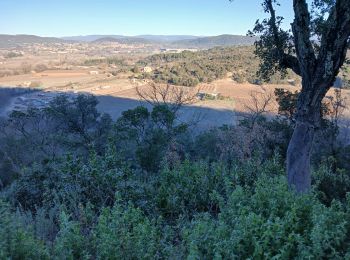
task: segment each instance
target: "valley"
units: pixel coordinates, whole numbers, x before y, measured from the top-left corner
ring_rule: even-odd
[[[147,88],[153,82],[162,85],[168,84],[177,85],[184,89],[189,89],[207,98],[197,98],[181,110],[180,119],[184,121],[195,121],[204,129],[225,124],[235,124],[247,110],[252,101],[252,97],[257,93],[262,97],[268,95],[273,95],[275,88],[283,88],[293,92],[299,89],[300,81],[297,76],[291,73],[283,81],[278,75],[268,83],[260,83],[256,76],[259,61],[254,58],[253,51],[250,46],[228,47],[218,47],[208,50],[186,49],[175,49],[167,50],[162,47],[160,41],[156,44],[149,39],[147,44],[137,39],[136,43],[126,43],[125,38],[121,41],[104,37],[90,42],[30,43],[24,44],[20,47],[5,48],[1,49],[0,78],[0,91],[5,92],[11,88],[20,90],[7,95],[0,110],[1,116],[6,116],[13,110],[24,111],[30,107],[42,108],[48,105],[56,96],[64,94],[74,96],[81,94],[89,94],[97,96],[99,103],[98,108],[100,112],[109,114],[116,120],[125,110],[134,108],[140,104],[149,105],[137,94],[137,89]],[[277,105],[273,97],[268,113],[277,114]],[[349,91],[343,90],[344,97],[349,97]],[[194,41],[199,39],[186,39],[182,41]],[[182,79],[176,82],[176,78]],[[215,94],[215,98],[209,97]]]

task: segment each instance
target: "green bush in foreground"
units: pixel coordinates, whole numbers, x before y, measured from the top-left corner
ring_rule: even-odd
[[[48,251],[43,241],[36,239],[33,232],[30,227],[24,227],[16,217],[16,215],[10,211],[10,208],[4,202],[0,201],[0,259],[49,259]]]
[[[134,205],[132,201],[127,201],[118,193],[113,207],[104,207],[95,212],[88,204],[82,208],[78,218],[73,218],[62,209],[59,220],[59,230],[52,242],[39,240],[32,231],[36,224],[24,225],[19,212],[14,212],[4,202],[0,206],[0,232],[1,236],[0,247],[0,258],[25,259],[159,259],[167,258],[178,259],[292,259],[348,259],[350,255],[350,194],[343,201],[335,200],[328,206],[322,204],[315,193],[304,195],[298,195],[288,189],[285,178],[277,173],[262,173],[251,186],[242,186],[235,184],[235,174],[243,174],[237,171],[229,174],[219,167],[212,168],[203,164],[186,162],[174,169],[161,172],[161,186],[154,185],[154,194],[159,204],[150,203],[149,207],[154,207],[153,212],[149,213]],[[262,168],[274,170],[273,162]],[[208,207],[215,204],[215,209]],[[149,202],[155,198],[148,197]]]
[[[323,151],[314,157],[313,191],[306,195],[297,195],[287,187],[284,169],[284,159],[275,151],[285,152],[291,129],[286,120],[246,119],[236,127],[225,126],[196,136],[192,136],[190,126],[177,123],[175,113],[165,105],[155,106],[152,111],[142,107],[124,112],[121,118],[115,123],[96,112],[94,98],[81,97],[71,103],[64,97],[52,102],[50,111],[58,116],[59,121],[51,126],[56,130],[64,125],[65,131],[42,138],[42,131],[32,132],[40,121],[45,127],[56,121],[41,121],[45,111],[32,110],[27,113],[15,113],[7,126],[8,134],[14,129],[21,132],[21,126],[27,125],[25,136],[18,135],[2,136],[3,144],[0,159],[4,161],[0,170],[0,259],[346,259],[350,259],[350,182],[347,147],[341,146],[331,152]],[[52,144],[61,151],[51,156],[45,156]],[[20,153],[10,148],[19,144]],[[325,158],[326,163],[321,163],[316,158]],[[27,138],[27,129],[33,139]],[[43,145],[37,148],[38,139]]]
[[[279,177],[271,179],[262,178],[258,180],[256,188],[253,192],[239,187],[233,192],[223,208],[217,220],[206,214],[200,215],[192,221],[191,226],[183,231],[185,247],[188,251],[185,253],[192,259],[245,259],[249,258],[258,259],[289,259],[293,258],[302,259],[342,259],[350,257],[349,220],[349,210],[339,202],[335,202],[329,207],[324,206],[312,195],[297,195],[289,191],[284,178]],[[350,203],[350,196],[346,202]]]
[[[158,233],[157,226],[144,215],[141,210],[129,205],[124,209],[117,201],[112,209],[105,208],[102,212],[97,225],[94,231],[96,238],[96,251],[98,259],[136,259],[140,258],[145,259],[153,259],[157,256],[160,234]]]

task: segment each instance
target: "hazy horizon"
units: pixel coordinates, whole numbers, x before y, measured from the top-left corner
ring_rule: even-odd
[[[29,35],[43,37],[55,37],[59,38],[74,37],[96,36],[122,36],[129,37],[148,36],[184,36],[203,37],[212,37],[224,35],[229,35],[246,36],[246,34],[237,34],[225,33],[213,35],[205,35],[185,34],[156,34],[144,33],[135,35],[117,34],[103,34],[97,33],[87,34],[67,35],[60,36],[50,35],[49,36],[36,34],[20,33],[16,33],[12,34],[8,33],[4,33],[0,32],[0,35],[25,35]]]

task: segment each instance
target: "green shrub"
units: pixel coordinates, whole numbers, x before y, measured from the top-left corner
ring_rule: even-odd
[[[1,200],[0,203],[0,259],[43,259],[49,259],[49,255],[47,251],[43,242],[35,238],[30,226],[23,226],[20,222],[11,211],[10,207],[3,202]]]
[[[56,99],[46,111],[32,110],[27,113],[18,112],[11,115],[11,124],[20,128],[25,124],[30,131],[40,123],[30,125],[45,114],[59,121],[63,133],[52,137],[61,141],[54,144],[63,152],[49,159],[45,157],[26,155],[30,158],[39,158],[17,167],[16,160],[6,161],[7,149],[0,153],[0,169],[6,170],[5,174],[0,174],[2,182],[8,185],[1,187],[0,195],[7,203],[0,202],[0,259],[229,259],[350,259],[350,179],[348,171],[337,168],[347,165],[347,148],[336,150],[343,155],[329,161],[336,163],[318,166],[313,175],[313,191],[306,195],[297,195],[287,187],[283,159],[276,151],[285,152],[292,128],[287,119],[268,120],[262,116],[254,120],[255,133],[249,118],[236,127],[225,126],[193,137],[185,124],[178,124],[176,114],[167,104],[155,106],[151,112],[143,106],[124,112],[111,131],[113,121],[108,117],[100,116],[96,109],[96,99],[81,96],[71,102],[64,97]],[[13,144],[20,145],[29,138],[15,137],[9,141],[4,138],[9,148]],[[18,172],[13,179],[3,178],[15,165]],[[41,139],[36,138],[31,146]]]
[[[6,191],[8,196],[15,204],[27,209],[34,210],[37,206],[40,207],[46,205],[51,206],[63,203],[68,209],[76,209],[81,202],[85,206],[89,201],[95,205],[112,205],[115,191],[116,193],[117,186],[123,175],[122,171],[117,168],[108,168],[114,164],[110,162],[111,158],[107,157],[106,158],[98,157],[96,154],[92,153],[89,160],[85,162],[79,159],[68,156],[63,160],[54,162],[50,162],[45,165],[34,165],[30,168],[25,169],[18,180],[14,182],[10,188]]]
[[[99,218],[95,233],[97,255],[97,259],[154,259],[158,257],[159,233],[155,224],[144,215],[141,210],[134,207],[130,204],[124,207],[120,203],[118,198],[112,209],[104,208]]]
[[[332,169],[331,165],[327,164],[323,164],[316,170],[312,176],[314,184],[319,196],[320,200],[327,205],[330,205],[333,200],[344,201],[348,192],[350,192],[350,173],[344,170],[338,169],[334,172]]]
[[[69,216],[62,212],[60,216],[60,229],[54,242],[54,246],[53,253],[57,259],[90,259],[90,256],[87,250],[90,250],[88,237],[84,237],[79,223],[69,220]]]
[[[179,137],[187,132],[187,124],[176,124],[176,114],[168,104],[159,104],[154,106],[152,111],[150,113],[147,108],[141,106],[123,112],[121,116],[116,123],[115,144],[129,156],[134,158],[135,167],[139,167],[144,170],[150,173],[154,173],[159,171],[161,165],[165,155],[169,148],[170,144],[177,144],[180,138]]]
[[[192,221],[192,225],[183,229],[183,237],[189,259],[246,259],[250,258],[257,259],[343,259],[350,256],[350,245],[349,234],[350,228],[348,220],[350,212],[345,210],[339,202],[334,202],[329,208],[323,205],[312,195],[298,195],[289,191],[284,177],[267,178],[263,177],[258,180],[255,191],[239,187],[233,192],[228,200],[224,205],[218,219],[213,218],[208,215],[199,215]]]
[[[344,190],[334,194],[333,201],[324,205],[320,183],[330,181],[330,191],[335,191],[341,180],[321,168],[316,175],[315,191],[305,195],[299,195],[289,190],[278,156],[263,163],[254,160],[236,164],[229,170],[222,164],[187,160],[171,168],[166,167],[158,173],[145,179],[131,173],[111,179],[103,179],[104,173],[119,168],[112,160],[116,158],[112,156],[101,160],[91,159],[97,166],[91,167],[93,162],[77,164],[69,166],[67,172],[59,174],[64,176],[71,171],[74,178],[69,177],[67,184],[61,179],[50,180],[59,183],[53,190],[45,189],[43,197],[51,196],[65,198],[60,200],[44,200],[43,207],[32,209],[33,216],[29,217],[28,211],[15,210],[2,202],[0,209],[0,241],[0,258],[23,259],[115,259],[276,259],[348,259],[350,255],[350,193],[344,195]],[[101,199],[104,192],[110,193],[103,181],[109,181],[118,193],[110,206],[104,206]],[[82,183],[75,195],[71,196],[69,182]],[[51,236],[47,235],[48,231],[44,225],[48,225],[51,231]],[[90,189],[87,179],[97,188]],[[58,222],[56,230],[50,226]],[[50,211],[56,212],[52,220]]]
[[[171,219],[177,217],[181,214],[190,216],[196,213],[208,211],[214,213],[218,211],[218,204],[215,197],[216,194],[222,194],[225,188],[225,178],[228,177],[224,167],[217,165],[210,166],[205,163],[194,163],[186,160],[184,163],[172,170],[168,169],[164,169],[160,174],[159,183],[159,187],[156,199],[158,208],[164,216]]]

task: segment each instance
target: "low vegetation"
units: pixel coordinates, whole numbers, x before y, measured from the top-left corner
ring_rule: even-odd
[[[23,54],[19,52],[15,52],[11,51],[7,53],[4,55],[4,58],[9,59],[18,57],[22,57],[23,55]]]
[[[249,35],[256,37],[255,47],[217,48],[195,52],[169,53],[152,55],[135,63],[125,63],[117,58],[95,59],[88,60],[83,64],[99,70],[90,74],[108,73],[111,78],[111,70],[127,69],[126,77],[145,79],[142,83],[150,83],[136,88],[138,94],[147,104],[126,111],[114,122],[109,114],[99,114],[97,97],[89,95],[58,95],[42,107],[32,107],[14,111],[0,122],[0,259],[350,259],[350,152],[349,131],[343,123],[344,100],[339,89],[332,90],[332,95],[328,96],[337,76],[341,77],[343,87],[349,87],[350,64],[346,56],[349,47],[350,23],[350,14],[350,2],[346,0],[331,1],[315,0],[309,6],[306,0],[293,1],[294,20],[289,29],[282,25],[284,18],[275,13],[278,0],[263,0],[260,5],[267,15],[256,23]],[[191,103],[193,97],[204,96],[191,87],[229,76],[240,83],[260,84],[262,79],[270,83],[301,84],[297,74],[302,78],[302,87],[295,91],[276,88],[274,93],[253,92],[245,105],[247,113],[240,113],[235,125],[225,125],[206,130],[196,128],[196,124],[179,120],[183,106]],[[185,40],[198,46],[214,45],[218,42],[231,42],[232,36],[224,36]],[[62,40],[32,36],[5,36],[1,37],[9,40],[20,38],[27,42],[39,43],[45,41],[59,44]],[[46,69],[23,61],[17,73],[29,73]],[[278,106],[278,114],[274,116],[268,113],[272,102]],[[246,37],[233,37],[239,40],[254,39]],[[37,88],[42,85],[37,82],[30,87]]]
[[[8,120],[2,121],[0,135],[0,237],[0,258],[9,259],[183,259],[282,258],[345,259],[350,257],[350,196],[350,166],[347,159],[349,147],[339,140],[337,123],[331,111],[323,114],[325,125],[318,133],[318,138],[324,143],[315,145],[313,156],[313,190],[310,194],[299,195],[289,190],[284,171],[285,151],[293,129],[294,93],[279,89],[275,94],[281,110],[278,117],[268,120],[261,111],[253,112],[243,118],[237,126],[225,126],[193,135],[194,126],[178,122],[177,111],[165,102],[157,103],[151,110],[141,106],[127,111],[115,122],[106,114],[99,114],[96,109],[97,101],[93,96],[78,96],[74,98],[59,95],[46,109],[30,109],[25,112],[13,112]]]
[[[125,65],[125,61],[122,59],[115,57],[110,57],[106,58],[102,58],[88,59],[84,61],[83,65],[88,66],[94,66],[99,65],[105,63],[109,65],[121,65],[121,66]]]

